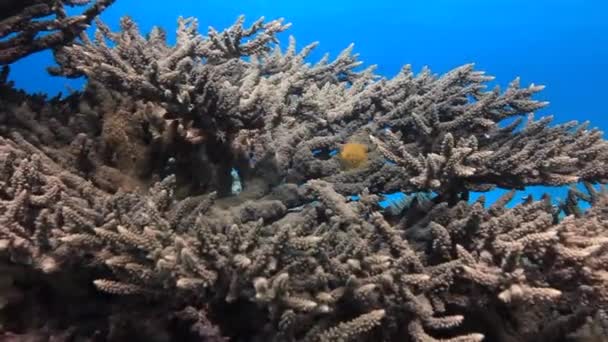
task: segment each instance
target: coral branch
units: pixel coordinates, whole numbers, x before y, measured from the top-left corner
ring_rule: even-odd
[[[33,0],[19,1],[20,0],[3,1],[0,7],[1,14],[0,19],[0,65],[9,64],[33,53],[46,49],[53,49],[69,43],[81,34],[99,14],[116,0],[96,0],[79,15],[69,17],[64,9],[64,5],[77,6],[89,5],[90,0],[51,1],[47,0]]]

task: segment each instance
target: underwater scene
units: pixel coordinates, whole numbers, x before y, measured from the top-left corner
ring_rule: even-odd
[[[608,91],[608,3],[598,0],[483,1],[479,0],[326,1],[212,0],[139,1],[119,0],[0,0],[0,342],[608,342],[608,155],[606,95]]]

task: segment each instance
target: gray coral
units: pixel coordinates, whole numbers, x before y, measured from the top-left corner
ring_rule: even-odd
[[[180,19],[177,44],[169,46],[158,28],[144,39],[131,19],[124,18],[121,32],[114,33],[100,22],[95,40],[85,38],[57,51],[56,74],[89,77],[90,91],[36,107],[33,98],[17,95],[7,84],[0,145],[0,247],[6,261],[53,278],[65,268],[83,270],[83,281],[117,302],[114,313],[143,298],[186,325],[192,335],[221,341],[212,319],[229,338],[257,341],[554,341],[591,329],[591,319],[600,320],[607,306],[607,194],[590,183],[605,182],[608,146],[600,131],[577,123],[549,126],[550,118],[534,120],[531,113],[547,104],[531,98],[542,86],[521,87],[516,79],[504,92],[484,89],[490,78],[467,64],[439,77],[426,70],[415,76],[407,66],[393,79],[378,78],[371,68],[360,70],[351,46],[331,62],[326,58],[313,65],[305,61],[314,44],[297,53],[293,38],[286,52],[272,46],[278,33],[289,27],[281,21],[258,21],[246,29],[242,18],[222,33],[211,29],[207,37],[198,34],[195,19]],[[548,196],[538,201],[528,200],[508,209],[513,191],[489,207],[481,200],[469,202],[469,191],[487,191],[497,186],[516,189],[533,184],[560,185],[588,181],[586,193],[573,188],[564,203],[554,204]],[[345,168],[333,151],[349,143],[366,144],[369,161],[356,168]],[[413,193],[412,200],[393,212],[381,212],[376,193],[394,190]],[[243,174],[244,192],[232,197],[220,185],[234,166]],[[584,213],[578,206],[580,200],[591,202],[592,208]],[[516,118],[514,124],[503,126],[502,119]],[[135,167],[149,173],[124,173]],[[359,194],[357,202],[346,195]]]
[[[104,9],[111,5],[116,0],[68,0],[62,1],[40,0],[8,0],[0,3],[0,65],[9,64],[33,53],[46,49],[57,48],[76,39]],[[65,6],[88,6],[80,15],[68,16]]]

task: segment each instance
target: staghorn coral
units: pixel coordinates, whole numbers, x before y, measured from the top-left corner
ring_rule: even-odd
[[[30,145],[30,151],[23,150],[9,138],[0,140],[0,153],[2,161],[2,188],[0,250],[4,274],[12,276],[7,281],[13,286],[2,289],[5,316],[3,320],[4,331],[14,332],[5,334],[2,338],[19,340],[28,338],[44,340],[50,338],[68,339],[73,338],[86,338],[92,341],[102,335],[110,341],[118,341],[138,336],[152,341],[168,341],[180,338],[208,337],[210,341],[222,341],[219,333],[206,319],[204,309],[166,303],[150,311],[140,300],[110,301],[92,290],[89,284],[107,256],[107,252],[88,249],[79,251],[67,249],[66,240],[73,241],[71,231],[85,228],[89,222],[103,222],[105,217],[111,214],[106,207],[109,194],[94,187],[91,183],[77,175],[60,169],[53,161],[40,150]],[[100,246],[99,241],[85,238],[83,242],[89,247]],[[179,310],[200,311],[198,319],[192,312],[182,314]],[[172,332],[176,324],[182,326],[179,332]],[[136,322],[128,317],[138,316],[142,319]],[[14,134],[13,139],[23,142],[18,134]]]
[[[292,322],[304,322],[325,316],[326,324],[317,323],[309,339],[329,340],[342,329],[350,326],[345,323],[331,331],[332,315],[351,315],[355,307],[384,307],[383,316],[388,315],[392,320],[407,319],[408,314],[421,318],[421,322],[411,321],[409,330],[415,339],[429,338],[419,325],[432,329],[450,328],[462,322],[463,316],[434,317],[433,311],[444,312],[446,305],[459,305],[465,313],[481,307],[487,310],[486,300],[499,299],[507,304],[522,300],[535,303],[539,308],[548,299],[530,292],[532,283],[523,287],[511,282],[508,270],[492,271],[478,262],[466,250],[470,236],[458,236],[458,223],[449,228],[455,233],[432,239],[432,253],[425,257],[414,250],[377,212],[365,219],[357,216],[366,214],[365,204],[357,202],[348,203],[325,182],[313,180],[301,197],[318,196],[319,204],[291,214],[275,200],[263,200],[256,211],[260,217],[246,215],[248,204],[213,213],[213,197],[201,202],[189,216],[183,217],[185,202],[170,203],[173,179],[169,178],[152,189],[150,198],[131,194],[120,194],[108,201],[113,213],[98,223],[90,222],[81,214],[63,208],[65,219],[73,230],[59,239],[78,252],[95,251],[106,242],[109,249],[102,249],[101,261],[121,280],[98,279],[94,283],[99,289],[114,294],[159,296],[164,297],[169,293],[180,293],[194,300],[191,296],[204,296],[199,301],[215,303],[221,307],[245,300],[264,305],[278,321],[264,323],[278,329],[279,339],[302,334]],[[495,227],[495,216],[509,224],[502,229],[517,228],[518,217],[542,208],[543,201],[505,211],[499,206],[490,209],[486,215],[477,203],[469,210],[463,201],[456,207],[431,210],[433,220],[424,226],[435,232],[441,231],[443,220],[454,220],[464,225],[477,215],[485,216],[486,225],[477,223],[478,234],[482,240],[487,226]],[[455,291],[469,282],[495,295],[481,297]],[[534,271],[541,265],[525,264],[538,283],[545,284]],[[368,329],[359,326],[341,334],[347,335]],[[566,303],[574,308],[586,304],[566,299]],[[433,260],[435,253],[446,256],[448,261]],[[399,332],[382,330],[388,339]],[[301,225],[296,228],[282,225],[282,221]],[[460,253],[455,261],[449,261],[450,253]],[[478,303],[460,302],[463,298],[482,301]],[[581,298],[578,288],[569,298]],[[548,272],[553,275],[569,271],[568,267],[558,272]],[[548,220],[548,229],[559,229]],[[525,273],[513,280],[525,281]],[[479,335],[470,335],[469,340],[479,340]],[[538,328],[525,327],[538,335]],[[463,273],[459,284],[455,273]],[[403,313],[402,305],[413,305]],[[554,252],[566,247],[555,245]],[[475,276],[482,271],[484,275],[480,280]],[[305,254],[296,258],[298,249]],[[359,231],[360,237],[355,238],[352,234]],[[546,215],[552,217],[551,206]],[[274,222],[265,227],[263,221]],[[559,291],[546,289],[547,294]],[[74,255],[69,259],[83,259]]]
[[[512,208],[505,207],[515,192],[486,207],[483,198],[470,203],[468,193],[498,186],[515,189],[531,184],[563,185],[580,181],[605,182],[608,146],[600,131],[573,122],[549,127],[549,117],[534,121],[531,113],[547,104],[530,98],[543,87],[520,87],[516,79],[505,92],[483,90],[490,78],[467,64],[439,77],[426,70],[415,76],[407,66],[394,79],[378,79],[371,68],[358,70],[360,63],[349,47],[332,62],[325,58],[313,66],[304,61],[314,44],[297,53],[293,38],[286,52],[271,46],[287,25],[259,20],[246,29],[242,18],[222,33],[210,29],[208,38],[199,35],[194,19],[180,19],[176,46],[168,46],[159,28],[144,39],[130,19],[124,18],[121,33],[111,32],[100,22],[94,42],[86,37],[56,52],[58,65],[53,73],[89,77],[89,89],[64,100],[35,98],[14,91],[9,84],[2,84],[2,134],[0,138],[0,257],[11,268],[0,290],[9,308],[26,307],[35,310],[37,319],[29,323],[21,316],[5,315],[6,338],[93,338],[95,333],[112,342],[137,337],[148,340],[263,341],[556,341],[596,335],[607,307],[608,194],[587,182],[585,192],[573,188],[564,202],[554,205],[548,196],[536,202],[529,198]],[[24,271],[38,281],[38,287],[65,301],[80,303],[72,314],[61,315],[53,303],[40,302],[37,291],[28,291],[27,280],[16,281]],[[340,157],[329,152],[354,142],[366,147],[366,164],[343,171]],[[376,193],[392,190],[414,193],[410,202],[383,214]],[[244,177],[244,191],[238,196],[228,196],[224,187],[200,185],[220,183],[235,166]],[[78,319],[90,305],[104,308],[87,322]],[[67,297],[65,281],[81,292]],[[589,201],[593,207],[584,213],[577,203]],[[514,124],[501,126],[501,120],[516,117]],[[350,194],[359,194],[359,201],[349,201]]]
[[[294,38],[285,53],[268,45],[277,33],[287,28],[281,21],[257,21],[245,31],[242,18],[220,35],[213,29],[206,38],[198,34],[195,19],[180,19],[176,46],[166,46],[163,31],[156,27],[147,39],[141,36],[132,20],[124,17],[120,34],[111,32],[101,22],[94,41],[86,39],[61,49],[57,54],[58,67],[51,68],[52,73],[73,76],[82,75],[167,108],[167,118],[174,118],[209,138],[203,144],[207,151],[223,151],[225,160],[237,164],[247,179],[251,174],[273,175],[276,181],[302,182],[311,178],[322,178],[338,185],[337,190],[344,194],[360,193],[365,187],[375,192],[432,190],[452,196],[474,190],[486,191],[494,187],[521,188],[527,184],[563,185],[579,181],[605,181],[606,144],[601,138],[601,132],[573,122],[549,128],[550,117],[534,120],[531,113],[547,104],[530,98],[543,86],[520,87],[518,80],[513,81],[503,94],[498,88],[485,92],[485,83],[492,79],[467,64],[439,77],[426,70],[415,76],[408,65],[393,80],[377,79],[372,67],[358,71],[357,55],[351,54],[352,46],[344,50],[332,63],[325,58],[312,66],[304,60],[316,44],[311,44],[297,54]],[[319,159],[349,140],[353,136],[367,136],[365,144],[372,146],[366,167],[338,173],[339,157]],[[516,117],[516,121],[505,127],[498,126],[502,120]],[[224,165],[219,171],[227,179],[230,168]],[[106,38],[114,41],[117,47],[109,48],[104,42]],[[229,53],[226,45],[243,54]],[[528,119],[523,128],[518,127],[526,115]],[[241,42],[245,37],[253,37],[246,43]]]
[[[8,0],[0,3],[0,65],[10,64],[30,54],[46,49],[57,48],[72,41],[88,27],[94,18],[95,18],[116,0],[98,0],[91,2],[91,0],[66,0],[62,1],[40,0]],[[84,6],[90,5],[82,14],[69,17],[66,12],[65,6]]]

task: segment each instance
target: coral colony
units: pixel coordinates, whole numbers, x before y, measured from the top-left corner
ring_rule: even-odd
[[[575,122],[552,126],[550,117],[535,119],[532,113],[547,104],[532,98],[544,87],[513,82],[503,91],[484,87],[492,78],[466,64],[438,77],[426,69],[415,75],[407,65],[393,79],[381,78],[360,64],[350,46],[334,59],[306,62],[315,43],[298,50],[292,37],[286,50],[279,49],[276,35],[289,27],[280,20],[258,20],[246,27],[242,17],[230,28],[201,35],[195,19],[179,19],[176,45],[168,45],[161,27],[142,37],[134,21],[123,17],[119,33],[98,22],[93,37],[82,31],[111,1],[2,1],[0,56],[3,67],[0,89],[0,341],[475,341],[605,341],[608,328],[608,195],[598,184],[608,181],[608,146],[600,130]],[[45,47],[53,49],[57,65],[49,69],[52,74],[70,77],[87,76],[87,88],[64,99],[25,94],[7,81],[9,63]],[[557,203],[547,196],[537,201],[529,197],[512,207],[506,206],[517,190],[529,185],[575,185],[564,202]],[[489,191],[498,187],[514,190],[493,204],[469,200],[469,192]],[[397,191],[407,194],[407,200],[385,209],[380,206],[381,194]],[[82,16],[67,17],[62,5],[88,7]],[[39,19],[53,13],[58,18],[47,23]],[[580,200],[592,204],[587,211],[580,210]]]

